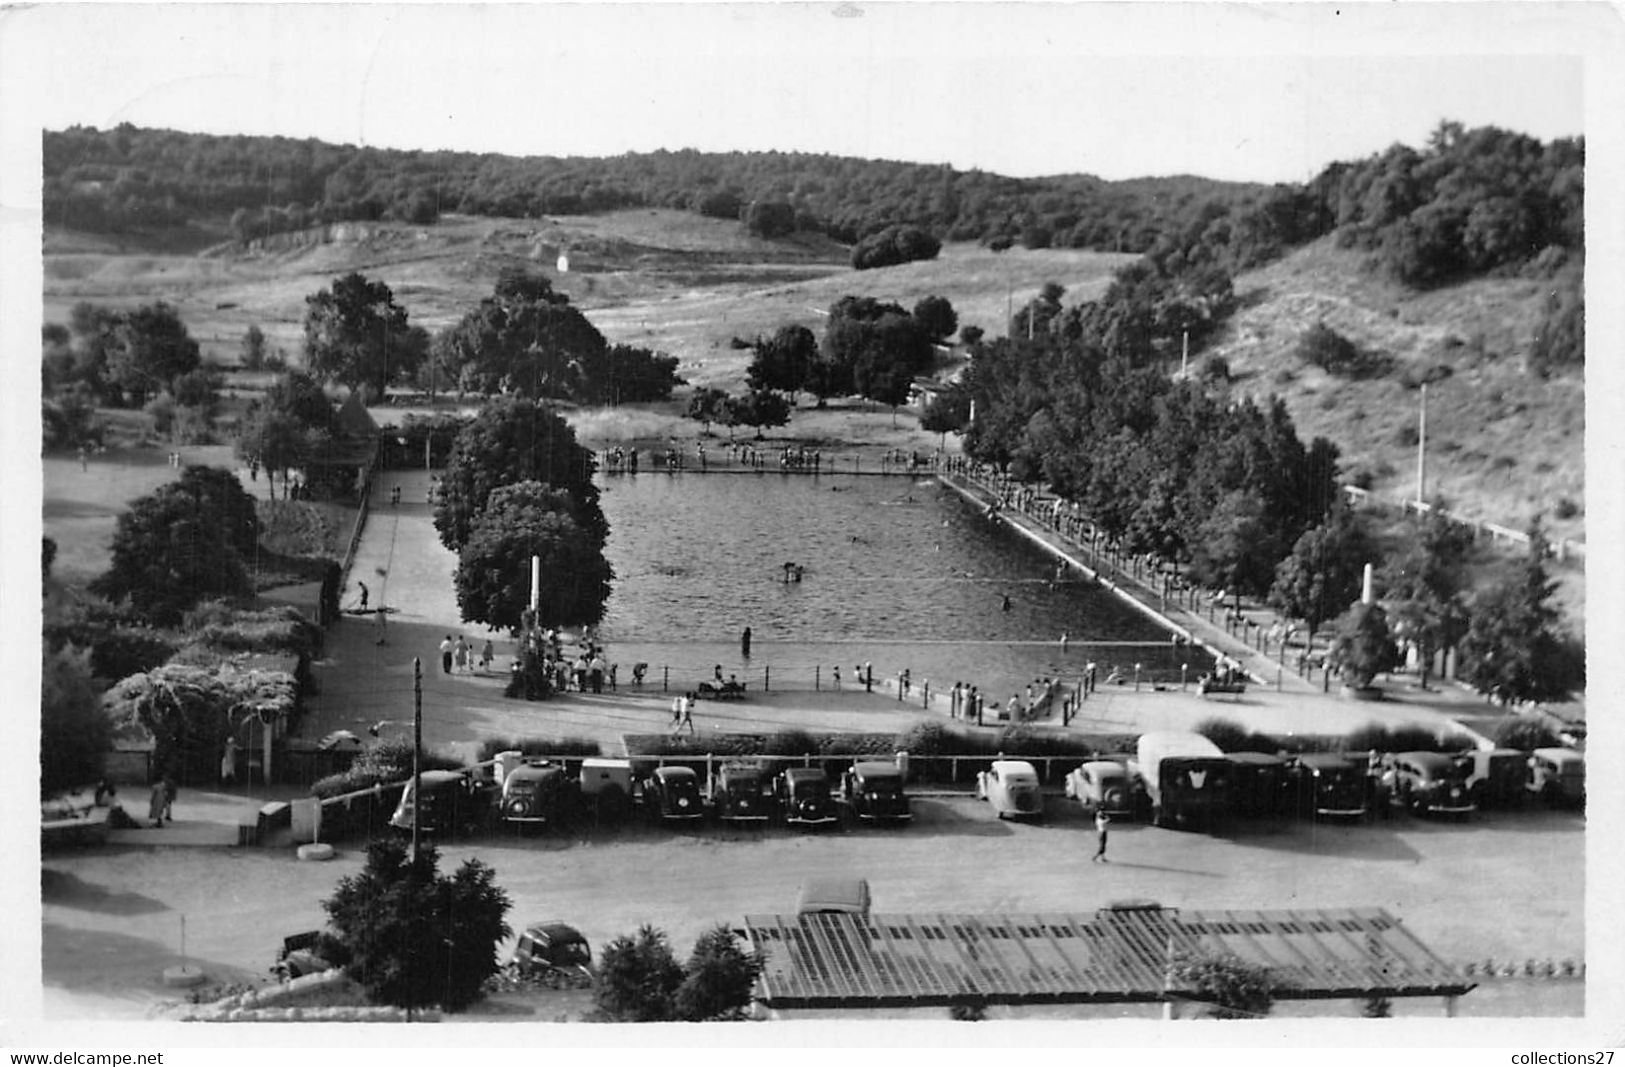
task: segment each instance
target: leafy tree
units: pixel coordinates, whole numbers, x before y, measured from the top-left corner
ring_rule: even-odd
[[[197,369],[201,361],[199,347],[172,306],[160,301],[116,316],[105,349],[107,383],[129,403],[138,406],[167,387],[176,377]]]
[[[1375,560],[1376,548],[1356,514],[1348,507],[1339,507],[1328,520],[1301,535],[1289,555],[1278,564],[1268,595],[1269,604],[1291,618],[1303,620],[1308,629],[1311,642],[1322,623],[1341,614],[1362,592],[1364,565]]]
[[[1328,664],[1346,678],[1351,688],[1368,689],[1377,675],[1394,669],[1399,664],[1399,656],[1391,635],[1386,612],[1379,603],[1361,603],[1353,604],[1338,622],[1337,635],[1329,651]]]
[[[965,346],[974,348],[980,343],[985,335],[984,329],[978,325],[968,324],[961,327],[960,332],[960,340]]]
[[[499,275],[494,293],[438,339],[437,346],[448,370],[465,390],[488,395],[501,393],[595,401],[610,395],[607,381],[593,382],[589,366],[607,378],[607,341],[564,294],[554,292],[547,278],[510,269]]]
[[[1238,491],[1222,499],[1201,524],[1190,547],[1191,555],[1190,572],[1195,579],[1206,584],[1230,590],[1238,603],[1243,594],[1262,594],[1269,587],[1270,575],[1280,555],[1278,535],[1269,522],[1262,499],[1255,491]]]
[[[763,428],[783,426],[789,422],[791,410],[789,401],[783,394],[770,390],[753,388],[741,397],[729,397],[725,403],[724,411],[729,425],[742,425],[756,428],[756,439],[761,440]]]
[[[744,220],[747,230],[755,235],[769,239],[790,235],[796,231],[796,215],[793,207],[785,201],[765,201],[753,201],[745,211]]]
[[[221,532],[236,551],[246,559],[255,551],[259,539],[260,525],[254,500],[245,490],[235,474],[222,468],[207,466],[190,466],[185,468],[175,485],[195,498],[200,513],[213,516]]]
[[[708,436],[712,422],[722,421],[728,416],[727,405],[729,401],[728,393],[720,389],[711,387],[702,387],[695,390],[691,396],[686,412],[688,418],[701,422]]]
[[[541,482],[567,493],[574,504],[569,515],[580,529],[601,545],[609,530],[599,503],[599,489],[591,482],[595,464],[593,454],[578,443],[574,432],[564,420],[537,401],[516,397],[491,402],[458,434],[437,491],[434,522],[444,546],[458,552],[470,537],[475,521],[496,488],[522,482]]]
[[[696,197],[694,208],[699,214],[709,217],[733,220],[737,220],[741,217],[744,201],[736,189],[729,188],[715,190]]]
[[[1571,368],[1583,367],[1585,363],[1585,306],[1583,288],[1578,284],[1558,292],[1554,291],[1549,298],[1547,308],[1530,342],[1529,365],[1543,375]]]
[[[930,339],[918,322],[898,305],[868,298],[847,296],[833,304],[823,340],[822,355],[826,369],[824,381],[814,388],[821,396],[834,394],[833,383],[849,384],[866,398],[894,407],[907,401],[913,378],[930,368],[934,355]]]
[[[1209,1018],[1228,1020],[1266,1017],[1274,1004],[1274,980],[1269,968],[1247,963],[1225,952],[1173,960],[1169,967],[1169,977],[1195,1000],[1210,1005],[1207,1014]]]
[[[673,997],[673,1010],[676,1018],[688,1021],[736,1020],[743,1018],[753,999],[754,986],[765,965],[765,958],[760,951],[747,953],[741,949],[736,935],[724,924],[705,932],[697,941],[684,970],[684,976]]]
[[[422,329],[409,326],[407,311],[395,303],[394,295],[387,283],[371,281],[357,271],[336,279],[331,286],[306,298],[304,350],[308,369],[319,380],[336,382],[362,392],[370,399],[380,398],[389,384],[398,379],[410,379],[427,354],[428,336]]]
[[[53,395],[42,399],[42,443],[46,450],[94,445],[101,441],[104,426],[96,414],[95,397],[90,387],[80,381],[69,386],[57,389]]]
[[[669,400],[675,387],[685,383],[677,374],[678,358],[638,346],[615,344],[598,353],[589,353],[580,359],[581,383],[574,398],[581,403],[605,403],[614,405]]]
[[[770,338],[759,338],[754,346],[754,356],[747,370],[747,382],[751,387],[784,391],[792,394],[805,388],[818,357],[818,342],[812,331],[803,325],[788,325],[779,328]]]
[[[91,583],[91,591],[116,603],[128,599],[134,608],[155,625],[175,625],[189,606],[204,598],[244,596],[252,591],[249,575],[234,545],[241,532],[222,530],[218,517],[198,495],[179,483],[171,483],[135,501],[119,518],[113,539],[111,568]]]
[[[928,233],[914,225],[889,226],[859,241],[853,248],[851,259],[854,269],[862,270],[897,265],[917,260],[934,259],[940,253],[941,242]]]
[[[259,463],[267,472],[267,487],[274,497],[274,473],[281,472],[287,496],[293,470],[304,468],[314,456],[330,446],[337,427],[337,411],[316,380],[303,372],[293,371],[280,376],[267,391],[265,397],[249,410],[236,442],[235,451],[242,460]]]
[[[606,1021],[617,1022],[665,1021],[673,1018],[674,1000],[684,980],[683,970],[676,959],[665,933],[649,925],[643,925],[634,937],[619,936],[605,946],[600,955],[599,968],[594,987],[594,1001],[598,1015]]]
[[[958,316],[950,301],[943,297],[932,295],[923,298],[915,304],[912,315],[932,341],[941,342],[950,337],[958,327]]]
[[[176,376],[171,382],[170,389],[177,405],[198,410],[210,416],[218,403],[220,389],[223,384],[223,377],[217,369],[201,367]]]
[[[1559,612],[1550,601],[1556,586],[1546,567],[1548,543],[1537,520],[1529,529],[1529,549],[1519,567],[1473,597],[1470,607],[1470,623],[1462,645],[1462,676],[1479,691],[1500,702],[1554,699],[1565,697],[1574,681],[1561,670],[1568,663],[1558,631]]]
[[[265,335],[257,324],[250,324],[243,336],[241,343],[241,363],[245,370],[259,370],[265,365],[267,350]]]
[[[41,677],[40,734],[41,797],[77,789],[101,776],[103,756],[112,743],[112,724],[100,701],[100,692],[94,683],[87,650],[68,647],[44,652]]]
[[[603,542],[582,529],[572,517],[574,502],[566,491],[532,481],[496,487],[472,525],[469,537],[462,547],[454,580],[462,618],[512,632],[520,630],[530,598],[532,556],[540,558],[540,607],[536,623],[548,627],[597,623],[602,617],[614,573],[603,554]]]
[[[935,394],[925,407],[920,418],[920,426],[923,430],[945,436],[947,432],[962,432],[969,423],[970,397],[964,389],[951,388]]]
[[[1455,646],[1467,632],[1468,615],[1464,601],[1466,583],[1465,562],[1471,543],[1471,532],[1445,518],[1443,501],[1435,501],[1400,554],[1386,564],[1381,574],[1383,593],[1396,633],[1415,644],[1420,662],[1422,684],[1425,688],[1435,653]]]
[[[324,902],[334,934],[350,955],[346,972],[366,989],[373,1000],[403,1008],[420,1008],[437,1005],[447,1012],[459,1012],[483,997],[483,984],[498,971],[497,947],[512,931],[504,919],[511,906],[509,895],[495,884],[494,871],[478,859],[467,859],[452,877],[438,875],[438,852],[433,846],[422,847],[414,864],[403,841],[387,837],[369,843],[364,871],[341,879],[333,896]]]

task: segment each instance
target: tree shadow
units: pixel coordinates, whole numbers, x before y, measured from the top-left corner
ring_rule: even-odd
[[[158,900],[133,892],[111,891],[102,886],[88,882],[71,873],[41,868],[41,903],[79,910],[126,916],[151,914],[170,910],[169,906]]]
[[[1108,858],[1109,865],[1113,867],[1154,871],[1208,878],[1221,878],[1225,876],[1217,872],[1122,861]]]

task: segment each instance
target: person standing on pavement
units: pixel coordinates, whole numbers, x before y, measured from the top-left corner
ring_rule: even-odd
[[[1098,809],[1095,816],[1095,824],[1097,835],[1097,850],[1092,858],[1092,862],[1109,862],[1106,855],[1108,842],[1110,819],[1103,809]]]
[[[453,659],[456,671],[464,671],[469,665],[469,647],[462,635],[458,635],[454,648]]]
[[[165,783],[162,779],[153,783],[149,796],[149,810],[148,817],[152,822],[154,828],[162,828],[163,824],[167,793]]]
[[[359,609],[364,612],[368,609],[369,597],[369,590],[364,581],[358,580],[357,584],[359,588]]]
[[[440,645],[442,672],[449,675],[452,671],[454,644],[451,637],[448,633]]]
[[[751,628],[747,625],[742,632],[740,641],[742,658],[749,659],[751,652],[752,632]]]
[[[162,818],[162,822],[173,822],[173,816],[172,811],[174,802],[178,795],[178,787],[172,774],[166,774],[162,780],[162,786],[164,794]]]

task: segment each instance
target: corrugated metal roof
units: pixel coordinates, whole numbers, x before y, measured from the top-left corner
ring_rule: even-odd
[[[1474,988],[1384,909],[1183,912],[1171,908],[1105,909],[1089,914],[950,914],[747,916],[744,933],[767,958],[757,993],[770,1008],[946,1006],[972,997],[990,1003],[1153,1002],[1190,995],[1167,977],[1170,960],[1201,954],[1227,954],[1272,970],[1276,999],[1294,999],[1460,995]]]

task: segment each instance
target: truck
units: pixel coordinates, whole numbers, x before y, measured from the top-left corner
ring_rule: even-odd
[[[1185,828],[1201,825],[1213,829],[1224,820],[1230,801],[1231,762],[1213,742],[1200,734],[1159,730],[1140,737],[1131,767],[1151,807],[1151,821],[1158,827],[1175,826]]]

